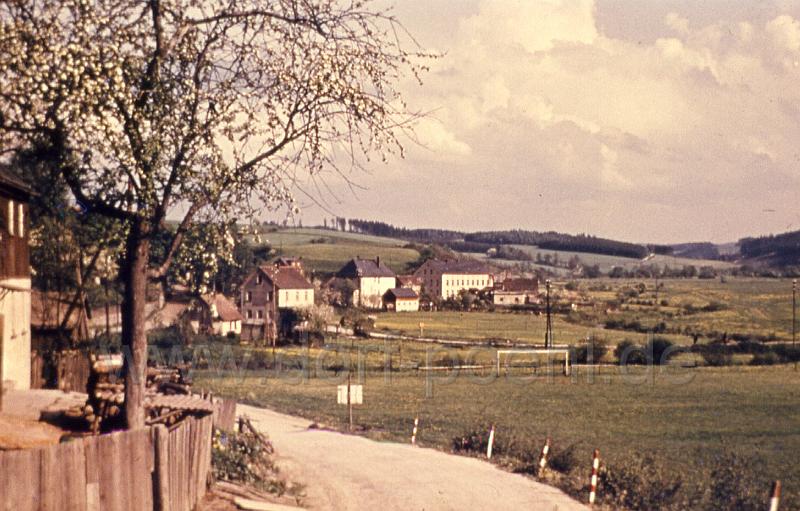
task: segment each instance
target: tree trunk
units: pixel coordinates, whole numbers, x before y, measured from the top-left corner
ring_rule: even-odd
[[[144,222],[136,219],[132,224],[126,243],[126,257],[121,269],[121,279],[125,286],[121,313],[122,317],[122,341],[124,357],[125,391],[125,417],[128,429],[137,429],[145,427],[145,414],[143,406],[147,357],[146,310],[146,291],[150,244]]]

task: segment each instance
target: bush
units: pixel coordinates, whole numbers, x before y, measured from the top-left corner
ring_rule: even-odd
[[[716,511],[753,511],[765,509],[767,504],[766,500],[769,481],[756,481],[752,474],[763,473],[763,467],[753,467],[754,460],[746,460],[734,454],[726,454],[716,460],[711,474],[710,501],[705,508]]]
[[[573,356],[574,358],[574,362],[580,364],[597,364],[605,356],[608,351],[608,343],[604,338],[592,337],[586,342],[575,347]]]
[[[491,425],[486,424],[453,438],[451,443],[453,452],[458,453],[462,453],[485,454],[488,447],[488,441],[491,429]],[[512,450],[513,445],[513,441],[506,436],[495,436],[493,444],[493,453],[498,455],[507,454]]]
[[[643,348],[632,341],[626,339],[620,342],[615,349],[614,354],[620,365],[644,365],[647,361],[644,350]]]
[[[733,355],[732,351],[723,346],[711,345],[701,352],[705,365],[715,367],[729,366],[733,364]]]
[[[679,348],[671,341],[665,338],[659,337],[655,337],[649,341],[645,347],[645,354],[648,364],[657,365],[662,365],[667,364],[670,358],[671,358],[679,352]]]
[[[216,479],[253,486],[258,489],[281,495],[286,491],[286,484],[277,478],[278,470],[270,458],[274,451],[271,443],[262,441],[251,432],[243,433],[227,433],[216,430],[213,437],[212,446],[212,467],[213,475]]]
[[[758,366],[762,366],[775,365],[782,362],[781,358],[774,352],[770,351],[763,353],[756,353],[750,361],[750,365]]]
[[[557,448],[553,449],[547,466],[552,469],[563,474],[568,474],[580,466],[582,461],[577,454],[579,443],[574,443],[562,449]]]
[[[693,503],[681,502],[680,491],[683,486],[682,479],[667,474],[663,467],[657,465],[651,456],[636,456],[627,463],[616,466],[603,465],[598,474],[598,494],[604,503],[634,511],[661,509],[688,509],[693,508]]]

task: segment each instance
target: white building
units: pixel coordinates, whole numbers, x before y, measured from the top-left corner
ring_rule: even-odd
[[[0,393],[3,387],[19,389],[30,389],[31,373],[31,282],[29,260],[28,203],[30,189],[8,169],[0,166],[0,360]]]
[[[478,261],[468,260],[444,260],[429,259],[413,274],[422,280],[424,292],[431,297],[437,297],[445,299],[457,296],[460,291],[474,289],[481,290],[493,287],[494,283],[493,276],[487,267]]]
[[[374,309],[383,309],[383,297],[387,291],[396,287],[396,274],[382,262],[379,257],[375,259],[362,259],[358,257],[348,262],[337,274],[337,278],[350,280],[356,283],[356,289],[353,294],[352,303],[358,306]]]

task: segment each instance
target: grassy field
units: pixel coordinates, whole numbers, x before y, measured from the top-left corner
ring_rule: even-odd
[[[259,235],[260,243],[269,243],[277,256],[302,257],[306,267],[318,272],[331,273],[337,271],[349,260],[357,256],[368,258],[380,257],[391,268],[397,272],[403,272],[408,264],[419,257],[419,253],[415,250],[402,247],[407,244],[401,240],[354,233],[309,228],[267,229]]]
[[[732,269],[735,265],[729,262],[713,260],[694,259],[661,255],[656,255],[643,261],[639,259],[608,255],[544,249],[530,245],[510,245],[513,247],[525,251],[535,259],[538,254],[544,255],[558,256],[559,261],[565,262],[575,256],[579,258],[584,265],[598,265],[602,272],[607,273],[616,265],[630,270],[642,265],[657,265],[662,267],[679,268],[690,265],[697,267],[708,266],[719,269]]]
[[[791,281],[778,279],[726,278],[724,282],[719,279],[684,279],[660,280],[657,295],[654,280],[619,280],[613,279],[583,280],[577,282],[579,293],[584,293],[600,304],[619,299],[620,294],[644,284],[645,291],[632,300],[628,300],[612,313],[606,315],[606,307],[597,307],[593,310],[584,311],[583,320],[593,324],[601,324],[611,318],[617,319],[638,320],[645,324],[653,324],[663,321],[673,329],[734,334],[738,333],[756,336],[765,336],[786,341],[791,340]],[[653,305],[639,305],[636,301],[649,301]],[[701,310],[710,306],[715,310]],[[665,299],[667,306],[659,305]]]
[[[390,379],[381,371],[367,371],[363,381],[365,404],[355,411],[356,422],[364,426],[370,438],[408,442],[414,416],[420,417],[419,443],[449,451],[453,438],[494,422],[497,426],[498,441],[529,441],[539,446],[546,435],[552,437],[557,450],[577,442],[578,458],[586,462],[579,472],[587,471],[592,449],[599,448],[605,461],[613,466],[629,463],[637,453],[652,454],[670,477],[681,476],[686,484],[709,485],[709,469],[722,454],[732,452],[745,459],[746,478],[754,478],[767,494],[770,479],[782,479],[786,497],[782,509],[797,508],[800,489],[800,465],[795,454],[800,447],[800,392],[800,374],[787,367],[764,368],[678,369],[663,373],[642,368],[622,376],[615,367],[597,375],[578,374],[572,377],[531,377],[520,373],[480,379],[474,374],[447,375],[408,371],[390,373]],[[235,377],[201,372],[195,375],[195,385],[254,404],[267,406],[341,428],[346,422],[346,409],[335,404],[336,386],[344,380],[343,374],[324,373],[304,379],[298,370],[285,373],[251,372]]]
[[[543,344],[546,326],[546,316],[529,313],[473,312],[438,311],[434,312],[396,313],[377,313],[376,329],[409,335],[420,335],[419,322],[424,323],[423,335],[427,337],[461,340],[482,340],[486,339],[505,340]],[[601,336],[613,345],[624,339],[629,339],[643,344],[646,340],[646,334],[616,330],[607,330],[595,325],[569,323],[560,316],[555,316],[552,320],[555,344],[576,344],[588,337]],[[683,345],[692,341],[689,337],[678,335],[666,335],[675,342]]]

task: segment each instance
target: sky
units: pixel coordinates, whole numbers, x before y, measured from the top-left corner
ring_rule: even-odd
[[[800,229],[800,2],[693,0],[397,0],[395,14],[424,48],[443,53],[419,86],[410,80],[402,86],[411,109],[430,112],[415,128],[420,145],[408,140],[406,158],[373,164],[349,177],[358,188],[330,179],[331,194],[324,198],[326,208],[306,202],[300,219],[308,226],[332,215],[385,221],[399,226],[452,228],[466,231],[512,229],[583,233],[637,242],[734,241],[742,237]]]

